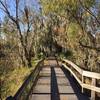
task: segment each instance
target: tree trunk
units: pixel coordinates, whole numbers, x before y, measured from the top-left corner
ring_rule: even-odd
[[[27,59],[28,63],[28,67],[32,67],[32,62],[31,61],[32,57],[31,56]]]

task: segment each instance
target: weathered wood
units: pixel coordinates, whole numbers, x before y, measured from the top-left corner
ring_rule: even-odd
[[[35,69],[34,72],[32,72],[25,82],[24,82],[22,86],[18,91],[14,97],[14,99],[18,100],[20,100],[21,97],[22,99],[24,92],[25,94],[25,96],[30,97],[30,99],[31,100],[31,98],[39,98],[37,97],[38,95],[42,100],[44,97],[44,100],[46,99],[47,100],[47,99],[50,100],[48,99],[56,100],[56,96],[55,98],[53,98],[55,94],[56,95],[59,96],[60,95],[60,97],[57,97],[57,100],[59,100],[59,98],[65,99],[63,98],[76,100],[80,99],[75,97],[77,96],[75,96],[78,91],[77,89],[77,91],[73,97],[72,99],[72,95],[69,95],[71,92],[72,94],[75,92],[72,93],[72,86],[70,84],[69,86],[70,82],[68,84],[68,81],[65,82],[66,78],[65,79],[65,74],[61,70],[60,65],[59,67],[55,59],[52,60],[50,59],[51,60],[47,59],[49,60],[48,63],[42,62],[41,64],[39,63]],[[94,73],[94,74],[90,76],[90,72],[88,71],[84,71],[83,69],[79,68],[78,67],[78,66],[73,63],[72,62],[67,60],[62,60],[65,61],[61,64],[64,66],[63,68],[67,69],[73,76],[75,78],[82,88],[82,93],[84,92],[83,90],[84,88],[88,89],[92,91],[91,94],[91,100],[95,100],[95,92],[100,92],[100,88],[98,87],[96,87],[96,79],[99,79],[99,75],[98,73]],[[33,94],[34,88],[33,87],[35,82],[36,82],[36,85],[39,85],[40,84],[39,88],[38,86],[37,88],[35,92],[37,91],[38,91],[38,92],[43,90],[44,92],[47,91],[48,93],[46,93],[46,94],[50,93],[49,94],[47,97],[44,93],[43,96],[41,93],[41,97],[38,93],[35,93],[34,92],[34,96]],[[35,81],[36,79],[36,78],[39,74],[40,78],[42,74],[43,76],[41,77],[46,77],[45,78],[49,77],[50,79],[46,81],[44,80],[45,81],[40,80],[41,84],[40,83]],[[34,83],[30,85],[32,86],[31,87],[29,92],[27,93],[23,90],[25,90],[27,85],[28,85],[30,80]],[[84,77],[89,77],[91,78],[92,76],[92,80],[91,84],[86,84],[84,81]],[[46,64],[47,64],[47,68],[49,67],[51,67],[48,71],[48,69],[46,69]],[[40,68],[45,69],[45,70],[40,71]],[[63,94],[63,92],[65,93],[66,91],[66,96],[61,94]],[[52,83],[51,85],[50,80],[51,78],[51,82],[55,82],[57,83]],[[51,86],[53,88],[51,89],[50,88]],[[81,76],[80,78],[79,76],[80,74]],[[88,98],[84,99],[84,100],[88,100],[86,99]],[[75,83],[74,87],[76,85]],[[48,92],[48,90],[49,88],[49,92]],[[53,91],[54,94],[52,94]],[[40,100],[38,99],[37,99],[35,100]],[[57,91],[54,90],[56,90],[57,88]],[[67,65],[68,63],[68,67]],[[51,69],[51,73],[50,71]],[[96,76],[97,74],[97,78]],[[33,75],[33,79],[32,77]],[[65,83],[63,83],[64,81]],[[42,88],[41,86],[42,84]],[[37,94],[37,95],[36,97],[36,94]],[[79,72],[79,75],[78,74]],[[55,88],[56,86],[56,89]],[[42,89],[39,89],[40,88]],[[60,90],[60,93],[59,92]],[[51,95],[53,96],[50,96]],[[17,96],[17,99],[16,98]],[[50,97],[52,98],[49,98]],[[51,90],[51,92],[50,91]]]
[[[83,73],[83,70],[73,63],[71,61],[63,59],[63,61],[64,61],[69,64],[81,74]]]
[[[13,96],[11,100],[25,100],[30,96],[28,95],[32,92],[30,91],[33,86],[34,85],[40,71],[42,66],[42,62],[44,59],[40,61],[39,61],[32,73],[30,74],[22,85],[19,89],[14,96],[14,98]]]
[[[70,71],[70,72],[75,78],[80,85],[81,85],[81,81],[71,69],[67,66],[65,65],[67,64],[62,64],[66,69]]]
[[[79,91],[76,87],[78,86],[75,84],[73,85],[73,78],[69,76],[68,74],[67,72],[68,77],[67,75],[67,78],[65,73],[62,68],[62,67],[59,66],[60,67],[56,67],[58,66],[55,62],[56,61],[50,61],[52,60],[48,61],[47,66],[43,67],[39,74],[40,76],[34,89],[33,88],[33,93],[30,99],[31,100],[88,100],[88,97],[83,95],[80,91],[79,93]],[[69,79],[68,76],[71,78],[72,80],[69,80]],[[49,67],[48,65],[49,62]],[[74,86],[74,90],[73,88]]]
[[[98,73],[88,71],[84,71],[84,69],[82,75],[88,77],[98,79],[100,79],[100,74]]]
[[[95,91],[91,91],[91,100],[95,100],[96,96],[95,98]],[[92,78],[92,82],[91,85],[95,86],[96,84],[96,79],[94,78]]]
[[[82,74],[82,85],[84,83],[84,76]],[[84,93],[84,87],[82,86],[82,93]]]
[[[74,77],[80,85],[82,88],[82,94],[84,92],[83,89],[85,88],[91,90],[91,99],[94,100],[95,100],[95,92],[96,92],[100,93],[100,87],[97,87],[96,84],[96,79],[100,79],[100,74],[98,73],[87,71],[84,70],[80,68],[76,65],[70,61],[68,60],[62,59],[63,63],[62,63],[65,68],[70,71],[70,72]],[[92,80],[91,84],[88,84],[84,83],[84,77],[91,78],[92,78]],[[82,75],[82,80],[79,79],[75,73],[75,69],[78,73],[79,72],[80,75]],[[74,70],[75,68],[74,72],[71,68],[70,70],[70,67],[68,67],[69,64],[72,68],[73,67]]]

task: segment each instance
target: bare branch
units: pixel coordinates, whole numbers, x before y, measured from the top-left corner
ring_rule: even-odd
[[[80,41],[79,42],[80,46],[81,46],[88,49],[95,50],[99,52],[100,52],[100,48],[95,47],[86,45],[84,44]]]
[[[95,19],[100,26],[100,21],[91,11],[88,7],[84,6],[84,5],[81,0],[78,0],[81,5],[85,11],[86,11],[95,18]]]

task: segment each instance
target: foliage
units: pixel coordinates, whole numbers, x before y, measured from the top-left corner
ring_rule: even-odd
[[[67,51],[64,53],[60,53],[59,56],[61,58],[69,59],[73,56],[71,51],[67,50],[69,51]]]
[[[31,70],[25,67],[23,67],[19,69],[13,69],[15,70],[8,72],[10,73],[2,74],[1,79],[2,83],[1,94],[2,92],[1,96],[2,94],[2,98],[6,98],[7,96],[14,95],[18,89],[19,89],[23,82],[26,76],[29,75],[30,71]]]
[[[35,67],[30,68],[23,66],[25,67],[20,66],[22,67],[17,67],[16,69],[16,66],[13,70],[7,69],[7,73],[5,69],[4,68],[2,72],[2,66],[0,66],[0,75],[1,87],[0,85],[1,91],[0,89],[1,93],[0,91],[1,97],[3,99],[4,99],[9,96],[11,95],[12,96],[16,93],[22,84],[24,82],[26,78],[34,68]],[[32,62],[32,63],[34,67],[37,63],[37,60],[35,60]]]
[[[30,67],[36,63],[34,60],[40,59],[46,56],[57,55],[71,60],[81,67],[87,70],[93,71],[100,72],[100,68],[99,64],[100,60],[100,31],[99,33],[100,27],[100,1],[98,4],[98,0],[39,0],[40,2],[39,6],[42,8],[37,12],[29,4],[25,4],[23,0],[11,0],[11,4],[8,1],[10,0],[0,0],[0,9],[5,12],[5,17],[2,23],[0,23],[0,54],[1,58],[0,65],[0,77],[1,75],[0,84],[1,82],[0,87],[2,87],[0,91],[3,95],[2,97],[14,94],[22,83],[25,78],[30,72],[31,68],[27,68],[27,66]],[[14,11],[15,9],[14,15],[11,9],[12,6],[8,5],[13,5]],[[23,73],[22,75],[19,73]]]
[[[98,51],[99,47],[97,50],[96,47],[97,44],[95,44],[96,40],[94,36],[95,36],[96,32],[98,29],[100,25],[100,23],[97,15],[95,14],[99,14],[99,11],[100,9],[98,8],[97,7],[99,3],[95,3],[98,1],[94,0],[59,0],[59,3],[58,0],[40,0],[40,2],[42,6],[43,15],[48,16],[57,16],[50,20],[57,21],[57,24],[54,24],[54,22],[52,27],[55,27],[57,36],[55,36],[55,39],[59,45],[65,49],[64,51],[66,52],[66,48],[67,50],[71,50],[73,55],[72,57],[74,62],[83,67],[85,66],[85,69],[88,69],[92,71],[94,70],[97,71],[96,63],[93,61],[94,59],[97,55],[96,51]],[[66,30],[62,32],[58,31],[61,29],[62,29],[63,28]],[[96,8],[96,13],[92,10],[95,10]],[[92,56],[92,60],[91,61],[90,56]],[[64,56],[66,55],[62,54],[60,55]],[[61,39],[56,39],[59,37]],[[61,22],[62,20],[62,24]],[[64,24],[66,25],[63,25]],[[96,67],[93,67],[94,66]]]

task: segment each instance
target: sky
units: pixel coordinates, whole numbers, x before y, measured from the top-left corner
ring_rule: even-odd
[[[30,6],[31,4],[32,6],[36,11],[39,10],[40,7],[38,2],[40,1],[38,0],[26,0],[26,4]]]
[[[38,3],[39,0],[20,0],[23,2],[21,3],[26,3],[27,7],[28,6],[32,5],[31,6],[36,12],[38,12],[40,7]],[[11,14],[14,15],[15,13],[15,8],[14,10],[15,6],[14,0],[8,0],[6,1],[10,2],[8,6],[10,7]],[[2,21],[5,15],[5,14],[0,8],[0,21]]]
[[[30,6],[30,4],[32,8],[37,12],[39,11],[40,6],[38,2],[40,1],[38,0],[19,0],[23,3],[26,3],[27,6]],[[10,10],[12,15],[15,15],[15,8],[14,10],[15,6],[14,0],[7,0],[9,3],[10,1],[9,6],[11,9]],[[5,14],[1,9],[0,11],[0,21],[2,21],[5,15]],[[95,10],[91,10],[96,13],[96,9]],[[95,0],[99,2],[100,2],[100,0]]]

